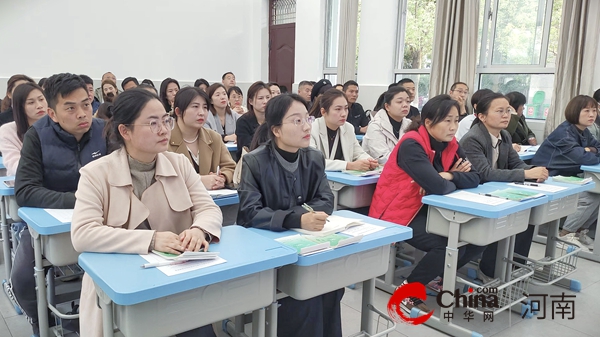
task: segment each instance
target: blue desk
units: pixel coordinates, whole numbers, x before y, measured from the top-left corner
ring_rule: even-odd
[[[595,187],[588,192],[592,193],[600,194],[600,165],[595,165],[591,166],[587,165],[582,165],[581,168],[584,172],[585,177],[591,177],[595,183]],[[595,240],[593,252],[580,252],[580,256],[584,258],[598,262],[600,262],[600,245],[598,242],[599,240]],[[598,221],[596,225],[596,233],[600,233],[599,226],[600,221]]]
[[[381,175],[374,175],[362,177],[334,171],[326,171],[328,181],[331,189],[334,195],[334,210],[337,210],[338,204],[350,208],[356,208],[370,206],[375,188],[380,176]]]
[[[237,144],[233,142],[226,142],[225,144],[228,149],[230,153],[236,153],[237,151]]]
[[[560,219],[576,211],[578,202],[578,197],[579,193],[590,190],[594,187],[594,183],[583,185],[567,184],[555,182],[550,178],[546,183],[537,185],[551,185],[565,187],[563,191],[551,192],[539,190],[539,193],[545,194],[548,199],[548,203],[532,208],[530,215],[529,224],[536,226],[534,237],[537,237],[537,232],[539,225],[549,224],[548,231],[548,235],[541,243],[546,244],[545,253],[545,258],[541,260],[534,260],[527,257],[521,257],[531,262],[536,268],[531,282],[537,285],[548,285],[555,284],[571,290],[580,291],[581,287],[580,281],[565,278],[576,270],[577,257],[576,255],[581,253],[579,248],[568,252],[562,256],[557,256],[557,251],[556,246]],[[524,189],[528,191],[534,191],[534,189],[510,185],[500,182],[492,182],[487,185],[495,186],[499,189],[510,188]]]
[[[535,152],[527,152],[523,153],[519,153],[519,156],[521,160],[526,161],[530,160],[535,156]]]
[[[296,251],[239,226],[223,227],[221,243],[211,244],[211,251],[217,251],[228,262],[206,268],[169,277],[157,269],[143,269],[139,266],[147,262],[138,255],[119,254],[83,253],[79,256],[79,263],[95,283],[100,305],[103,310],[104,336],[113,336],[112,329],[106,329],[115,323],[125,336],[168,336],[195,328],[230,317],[271,305],[275,299],[275,268],[296,262],[297,256]],[[256,327],[264,326],[264,322],[256,321]],[[255,315],[259,318],[265,315]]]
[[[14,208],[15,212],[11,211],[10,213],[14,214],[13,219],[19,219],[16,215],[17,204],[14,195],[14,187],[7,187],[3,181],[14,180],[15,176],[6,176],[4,177],[0,177],[0,214],[2,242],[2,246],[4,258],[5,270],[7,279],[2,281],[4,291],[13,305],[18,314],[21,314],[21,310],[18,305],[13,299],[12,290],[9,280],[12,268],[12,247],[16,248],[17,244],[15,238],[12,237],[10,233],[10,225],[7,219],[7,214]]]
[[[448,237],[448,246],[446,247],[445,268],[443,278],[443,288],[451,291],[455,289],[458,255],[458,247],[465,243],[470,243],[482,246],[508,238],[525,230],[528,225],[531,208],[547,203],[547,197],[520,202],[511,201],[497,206],[490,206],[452,198],[447,196],[431,195],[423,197],[423,203],[428,205],[427,232]],[[511,273],[512,268],[506,268],[506,272],[494,285],[498,290],[498,295],[500,299],[500,308],[493,311],[494,315],[509,308],[527,298],[518,291],[518,286],[526,287],[527,280],[533,273],[533,269],[524,267]],[[480,335],[476,332],[468,330],[444,319],[446,313],[453,315],[453,308],[440,308],[439,315],[431,317],[425,324],[451,335],[470,337]],[[475,193],[488,193],[499,188],[488,183],[475,188],[464,190]],[[414,317],[424,314],[414,307],[410,316]],[[452,295],[444,294],[446,304]],[[471,311],[481,312],[472,308]],[[466,284],[470,283],[461,279]]]
[[[217,198],[213,198],[213,201],[220,207],[232,205],[237,204],[239,204],[239,195],[235,195]]]
[[[372,332],[372,320],[368,306],[373,300],[375,285],[374,279],[387,271],[390,248],[393,243],[406,240],[412,238],[412,232],[411,228],[372,218],[349,211],[337,211],[333,214],[350,218],[357,218],[367,223],[385,227],[384,230],[365,236],[359,243],[307,256],[299,256],[296,263],[282,267],[277,273],[277,289],[298,300],[305,300],[343,287],[354,283],[363,282],[361,325],[362,331]],[[249,230],[271,239],[298,234],[294,231],[276,232],[252,228]],[[272,311],[277,311],[274,306]]]
[[[50,337],[48,318],[48,307],[55,313],[63,318],[72,318],[71,316],[63,315],[48,300],[44,266],[44,258],[50,262],[53,266],[63,266],[76,264],[79,253],[74,250],[71,240],[70,231],[71,224],[61,222],[41,208],[23,207],[18,210],[19,216],[27,223],[30,233],[34,240],[34,254],[35,264],[34,271],[36,282],[36,288],[38,311],[38,318],[41,337]]]

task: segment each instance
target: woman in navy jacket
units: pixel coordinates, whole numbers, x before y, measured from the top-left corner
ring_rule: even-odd
[[[568,104],[565,110],[566,121],[560,124],[544,141],[531,161],[531,165],[547,167],[550,175],[575,176],[582,175],[581,165],[595,165],[600,163],[600,142],[594,138],[588,128],[594,123],[597,116],[598,104],[591,96],[579,95],[572,99]],[[586,235],[588,227],[597,221],[600,202],[600,195],[586,192],[582,192],[579,196],[577,211],[568,216],[559,235],[561,239],[568,241],[585,249],[593,246],[593,240]],[[583,228],[582,232],[576,233]]]

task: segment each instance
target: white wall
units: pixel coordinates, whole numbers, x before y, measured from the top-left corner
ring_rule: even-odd
[[[317,81],[323,77],[323,71],[325,40],[325,26],[326,0],[298,0],[296,3],[295,62],[293,92],[297,92],[298,83],[305,80]]]
[[[0,1],[0,44],[2,51],[0,73],[0,93],[5,94],[7,80],[12,74],[23,73],[37,79],[61,72],[84,73],[97,80],[107,71],[112,71],[119,81],[128,76],[152,79],[157,86],[166,77],[176,78],[182,83],[189,83],[200,77],[206,78],[210,83],[220,81],[223,72],[230,71],[235,73],[237,81],[244,87],[259,79],[268,80],[268,0],[227,0],[209,1],[187,0],[168,1],[160,0],[104,0],[100,2],[73,0],[21,0],[17,1]]]

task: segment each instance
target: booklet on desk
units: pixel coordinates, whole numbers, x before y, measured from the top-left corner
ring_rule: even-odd
[[[544,194],[532,191],[525,190],[514,188],[506,188],[508,189],[498,190],[485,194],[494,197],[501,198],[514,201],[524,201],[538,198],[544,196]]]
[[[305,256],[330,249],[338,248],[359,242],[362,238],[362,235],[353,237],[339,234],[332,234],[325,236],[317,236],[297,234],[276,239],[279,242],[297,250],[298,254]]]
[[[206,252],[202,251],[196,252],[187,251],[179,255],[153,250],[152,253],[161,257],[168,260],[176,260],[174,261],[180,260],[184,261],[191,260],[203,260],[214,259],[219,256],[219,252]]]
[[[224,197],[237,195],[237,190],[231,189],[220,189],[216,190],[208,190],[209,195],[214,199]]]
[[[340,172],[347,174],[349,174],[355,176],[365,176],[378,175],[382,174],[383,166],[379,166],[379,167],[373,170],[368,171],[352,170],[343,170]]]
[[[563,176],[560,175],[552,177],[552,180],[556,182],[566,183],[582,185],[586,184],[592,181],[592,178],[582,178],[574,176]]]
[[[346,230],[354,226],[358,226],[363,224],[359,219],[355,219],[342,217],[334,215],[328,217],[323,229],[320,231],[310,231],[299,228],[293,228],[292,230],[296,231],[302,234],[310,235],[315,236],[325,236]]]

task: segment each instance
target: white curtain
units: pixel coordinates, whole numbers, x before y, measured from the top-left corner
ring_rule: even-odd
[[[477,50],[479,1],[467,0],[437,0],[433,53],[429,97],[433,97],[440,94],[448,93],[451,85],[455,82],[466,82],[474,92],[475,75],[477,60]]]
[[[356,46],[357,36],[358,14],[358,0],[341,0],[340,5],[339,36],[338,53],[337,82],[342,84],[349,80],[355,80],[356,76]],[[337,83],[331,83],[334,85]]]
[[[569,101],[574,97],[580,94],[592,96],[594,90],[593,85],[596,62],[596,54],[598,50],[600,23],[600,0],[564,0],[563,5],[559,37],[558,51],[552,99],[545,125],[544,135],[546,136],[565,120],[564,111]]]

